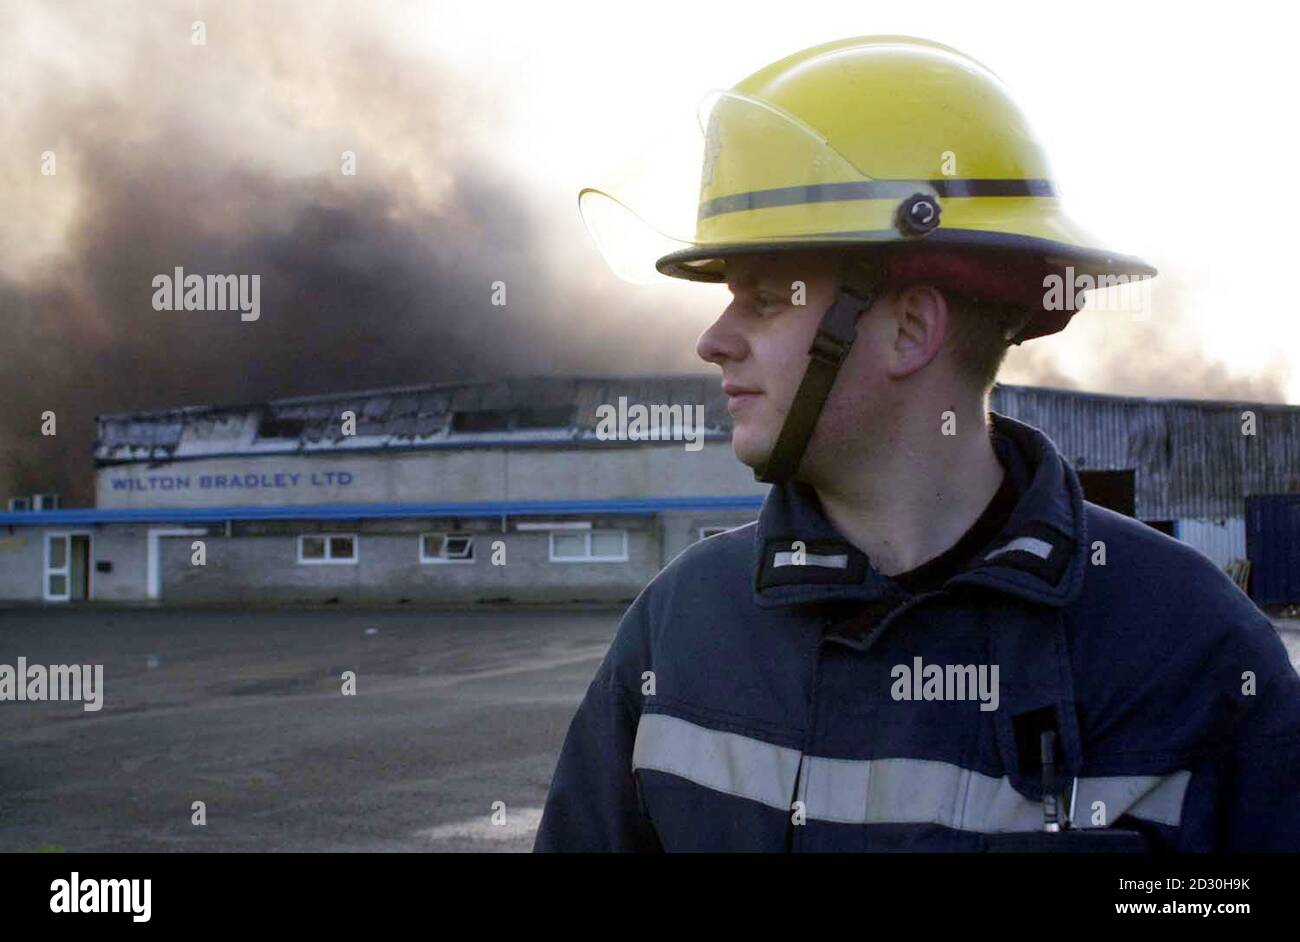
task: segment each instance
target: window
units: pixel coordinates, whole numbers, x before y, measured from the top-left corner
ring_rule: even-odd
[[[592,530],[584,532],[554,531],[550,534],[550,561],[557,562],[627,561],[627,535],[625,530]]]
[[[552,560],[569,559],[580,559],[586,557],[589,553],[588,533],[575,533],[551,532],[551,550],[550,555]]]
[[[702,540],[707,538],[732,529],[732,527],[720,526],[705,526],[698,529],[698,539]]]
[[[431,533],[421,535],[420,550],[420,563],[472,563],[474,559],[474,539],[472,534],[464,533]]]
[[[453,413],[450,429],[454,432],[475,432],[504,431],[510,429],[511,410],[497,409],[460,412]]]
[[[536,406],[505,409],[485,409],[454,412],[450,428],[455,432],[478,432],[564,428],[572,424],[574,408],[570,405],[559,407]]]
[[[572,424],[574,410],[572,406],[544,407],[527,408],[518,410],[515,417],[514,427],[518,429],[547,428],[563,428]]]
[[[354,534],[304,534],[299,536],[298,545],[298,563],[303,564],[351,564],[357,562],[357,540]]]
[[[590,555],[594,558],[617,558],[626,559],[626,543],[624,531],[597,531],[590,531]]]
[[[278,418],[272,415],[265,414],[260,417],[257,433],[257,437],[261,439],[289,439],[302,437],[305,426],[305,420],[297,418]]]

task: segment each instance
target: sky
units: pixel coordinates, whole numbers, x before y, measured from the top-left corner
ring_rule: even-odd
[[[1296,65],[1290,37],[1266,3],[1205,6],[1099,2],[1085,8],[1009,2],[904,4],[661,2],[636,8],[605,3],[387,2],[2,2],[0,25],[0,312],[11,347],[0,391],[12,407],[0,415],[0,484],[29,487],[81,485],[96,413],[527,373],[715,371],[694,356],[695,339],[724,306],[725,288],[688,283],[630,286],[608,272],[577,215],[577,190],[619,177],[634,158],[689,186],[699,176],[687,153],[658,157],[669,130],[689,126],[700,98],[804,47],[853,35],[902,34],[934,39],[966,52],[999,74],[1033,124],[1070,213],[1115,251],[1144,257],[1158,268],[1149,319],[1084,310],[1065,332],[1013,349],[1001,379],[1111,393],[1300,402],[1300,327],[1283,280],[1294,269],[1288,227],[1300,197],[1285,184],[1296,142]],[[195,272],[262,272],[262,320],[154,311],[149,279],[180,264]],[[32,437],[33,417],[48,407],[70,418],[59,454]],[[488,301],[498,281],[510,291],[505,308]],[[340,175],[342,152],[355,153],[357,174]],[[45,154],[56,155],[57,174],[40,173]],[[203,22],[205,44],[194,45],[194,22]]]

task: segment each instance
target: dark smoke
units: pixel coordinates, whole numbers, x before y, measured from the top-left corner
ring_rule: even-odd
[[[558,278],[538,251],[546,221],[514,182],[482,160],[471,135],[429,134],[440,108],[464,109],[468,92],[461,83],[431,75],[427,66],[400,63],[369,44],[350,49],[345,42],[328,52],[337,87],[318,92],[323,97],[345,93],[358,104],[357,122],[412,124],[421,155],[449,184],[432,203],[409,173],[374,173],[380,155],[361,146],[358,175],[278,173],[240,161],[204,126],[211,113],[157,104],[178,74],[92,95],[55,82],[39,109],[41,131],[60,142],[62,184],[76,171],[80,195],[59,262],[20,280],[0,280],[0,311],[7,337],[0,393],[0,496],[56,491],[68,506],[93,504],[91,444],[96,413],[232,402],[424,382],[493,379],[504,375],[663,369],[671,364],[631,336],[632,310],[597,315],[573,277]],[[151,280],[180,266],[189,274],[260,274],[261,320],[242,323],[238,312],[153,311]],[[660,337],[658,351],[690,351],[695,334],[686,328],[679,338]],[[58,436],[39,435],[40,414],[56,412]],[[268,113],[280,107],[273,77],[265,75]],[[492,283],[505,282],[507,305],[492,305]],[[166,58],[146,36],[143,54]],[[292,70],[299,62],[281,57],[273,69]],[[337,150],[317,162],[338,168]],[[326,51],[298,50],[305,63]],[[22,185],[51,184],[34,177]],[[267,42],[260,32],[248,45]]]

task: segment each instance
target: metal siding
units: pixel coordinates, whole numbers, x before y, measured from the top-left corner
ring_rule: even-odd
[[[1244,498],[1250,494],[1300,491],[1300,408],[1282,405],[1131,398],[1032,387],[997,386],[991,396],[991,408],[1043,430],[1057,444],[1066,459],[1080,468],[1111,470],[1130,468],[1136,470],[1137,514],[1144,520],[1241,518]],[[1242,435],[1242,413],[1248,409],[1256,413],[1256,436]]]
[[[1246,538],[1244,518],[1237,517],[1219,521],[1203,520],[1176,520],[1176,534],[1178,539],[1205,555],[1222,569],[1234,560],[1246,559]]]

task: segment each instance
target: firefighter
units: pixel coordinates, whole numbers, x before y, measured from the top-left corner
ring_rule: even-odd
[[[568,730],[534,847],[539,851],[1141,851],[1300,850],[1300,682],[1270,621],[1205,556],[1141,523],[1083,500],[1077,475],[1042,431],[988,410],[988,394],[1008,346],[1064,329],[1076,311],[1044,286],[1085,276],[1094,284],[1154,276],[1150,264],[1102,248],[1063,213],[1042,152],[1001,82],[982,64],[944,45],[903,37],[860,37],[810,48],[765,67],[709,103],[696,235],[655,260],[662,275],[727,284],[732,301],[698,340],[698,355],[720,368],[738,458],[771,486],[756,522],[700,541],[676,557],[633,601]],[[589,226],[602,193],[581,194]]]

